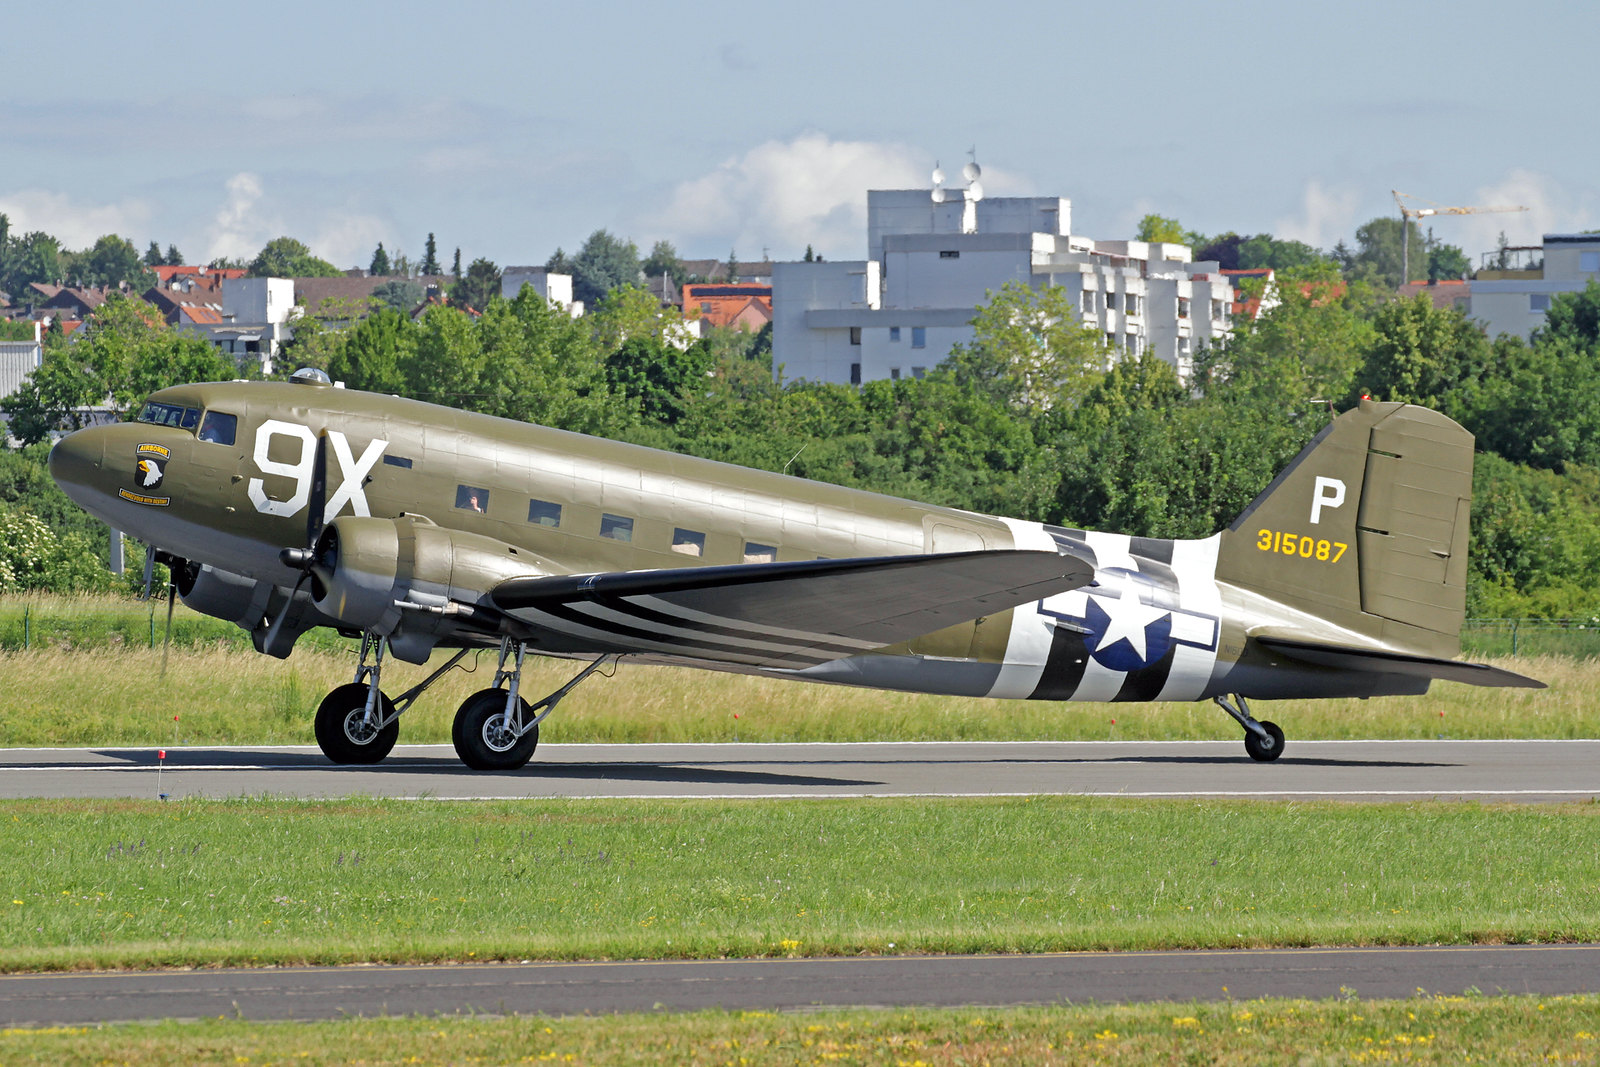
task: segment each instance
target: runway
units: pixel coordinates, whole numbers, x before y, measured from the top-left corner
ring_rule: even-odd
[[[275,796],[321,798],[361,795],[458,800],[564,797],[661,798],[1068,795],[1138,797],[1206,797],[1372,801],[1459,800],[1537,802],[1583,801],[1600,796],[1600,740],[1522,741],[1291,741],[1283,757],[1270,765],[1251,762],[1239,742],[982,742],[809,744],[545,744],[526,768],[506,774],[467,771],[449,745],[402,745],[384,762],[373,767],[334,766],[314,747],[170,747],[161,761],[156,748],[0,749],[0,796],[70,798]]]
[[[0,976],[0,1026],[86,1025],[147,1019],[234,1016],[263,1021],[427,1013],[580,1014],[717,1009],[787,1011],[832,1007],[975,1007],[1096,1002],[1247,1000],[1264,996],[1317,999],[1346,995],[1368,998],[1402,998],[1423,994],[1504,993],[1552,995],[1600,992],[1600,945],[1307,949],[773,960],[689,961],[298,968]]]

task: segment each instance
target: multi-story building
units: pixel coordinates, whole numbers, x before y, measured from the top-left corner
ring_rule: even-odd
[[[783,378],[846,383],[920,376],[944,359],[953,345],[972,341],[975,309],[1010,280],[1038,288],[1062,286],[1083,323],[1103,333],[1112,353],[1155,353],[1187,377],[1196,348],[1227,330],[1233,291],[1215,263],[1193,263],[1186,245],[1132,241],[1098,241],[1070,233],[1070,200],[1048,197],[935,200],[927,190],[875,190],[868,193],[868,256],[867,260],[776,263],[773,276],[773,371]]]
[[[1552,296],[1583,290],[1590,281],[1600,280],[1600,234],[1543,234],[1543,257],[1521,267],[1489,267],[1477,272],[1470,284],[1468,315],[1480,323],[1490,338],[1509,333],[1527,340],[1535,329],[1543,327]]]

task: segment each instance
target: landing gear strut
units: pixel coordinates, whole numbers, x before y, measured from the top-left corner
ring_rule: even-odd
[[[573,688],[608,661],[617,659],[614,654],[602,655],[561,688],[531,706],[519,696],[520,676],[526,652],[525,644],[507,637],[502,640],[493,686],[470,695],[458,709],[452,728],[452,739],[458,755],[467,766],[476,770],[515,770],[528,763],[538,743],[539,725]],[[499,688],[508,681],[507,689]]]
[[[395,745],[398,735],[398,719],[427,688],[460,662],[468,650],[462,649],[420,683],[392,701],[380,688],[382,666],[387,647],[387,639],[370,633],[364,633],[360,657],[353,681],[330,691],[316,711],[314,730],[319,747],[331,761],[341,764],[374,764],[386,757]]]
[[[1235,704],[1226,696],[1213,697],[1214,702],[1238,722],[1245,730],[1245,747],[1248,755],[1256,762],[1269,762],[1275,760],[1281,755],[1285,745],[1284,732],[1273,722],[1256,720],[1251,714],[1243,697],[1236,694],[1231,697]]]

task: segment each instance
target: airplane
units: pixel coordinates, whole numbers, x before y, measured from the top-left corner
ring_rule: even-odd
[[[1206,539],[1171,540],[1087,531],[942,507],[333,385],[322,371],[306,368],[284,381],[186,384],[153,392],[130,422],[86,428],[62,437],[49,455],[53,479],[87,512],[154,547],[186,606],[247,629],[257,651],[284,659],[307,630],[326,626],[362,643],[353,681],[328,692],[313,718],[319,747],[336,764],[376,764],[397,742],[399,716],[470,650],[498,650],[495,682],[460,705],[451,731],[458,756],[474,770],[516,770],[532,757],[543,721],[586,676],[621,659],[920,693],[1065,701],[1213,701],[1242,727],[1248,757],[1266,763],[1284,752],[1284,731],[1252,714],[1247,700],[1423,694],[1433,680],[1542,689],[1543,683],[1500,668],[1456,660],[1465,606],[1473,436],[1443,415],[1419,406],[1366,400],[1333,419],[1228,528]],[[589,661],[567,685],[531,704],[519,692],[527,653]],[[396,699],[381,690],[386,655],[425,665],[438,649],[455,655]]]

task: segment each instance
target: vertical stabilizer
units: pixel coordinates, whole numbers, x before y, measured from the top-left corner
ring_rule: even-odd
[[[1358,408],[1339,415],[1222,534],[1217,577],[1369,638],[1386,647],[1435,656],[1454,656],[1464,615],[1474,438],[1458,424],[1435,411],[1412,405],[1363,401]]]

